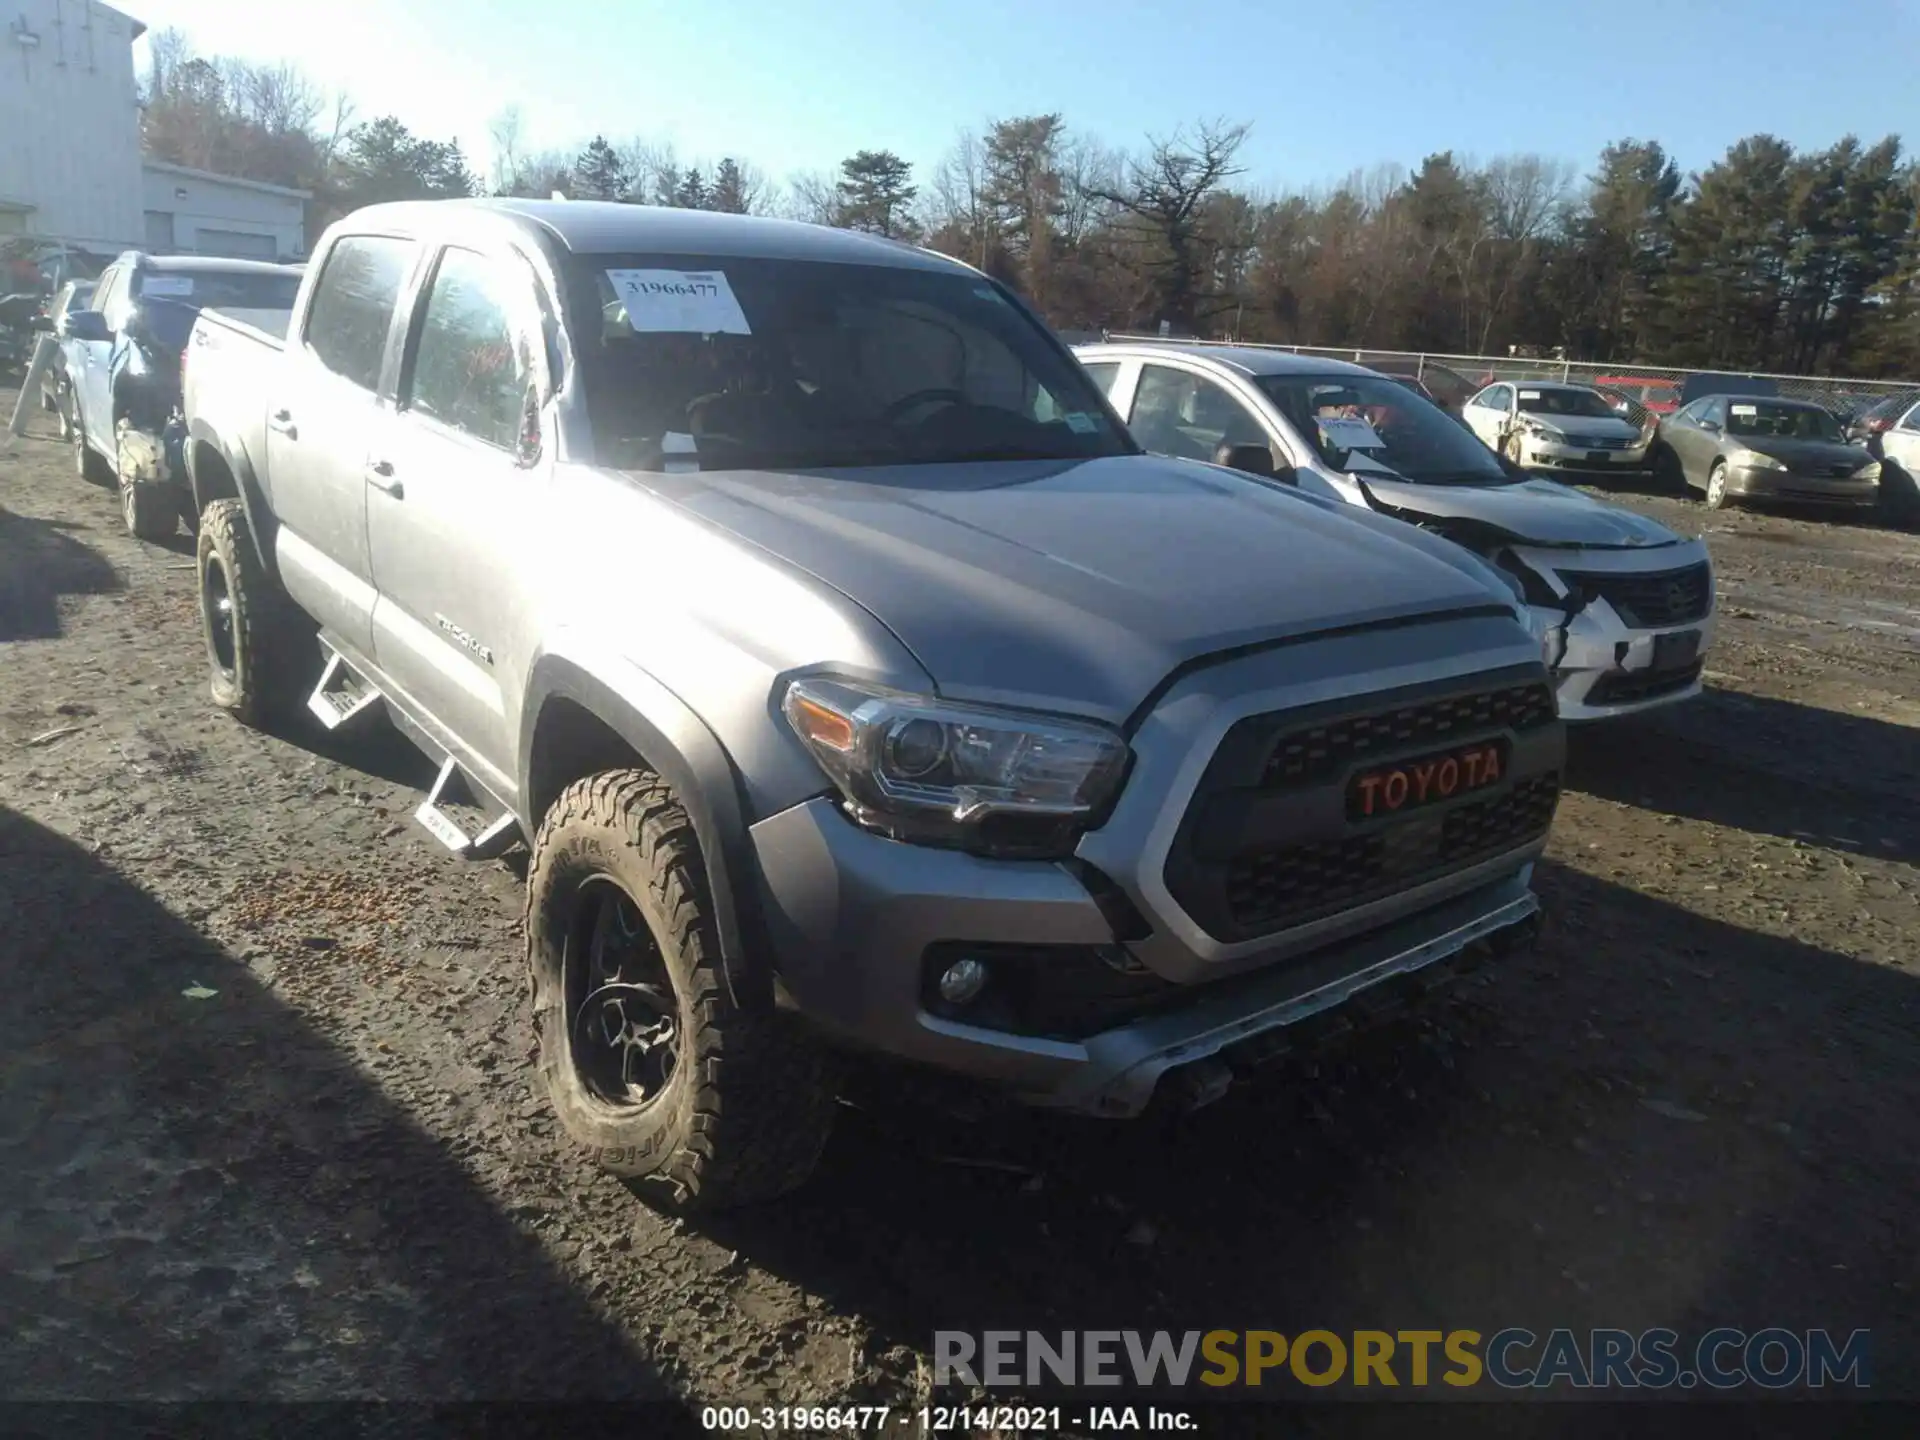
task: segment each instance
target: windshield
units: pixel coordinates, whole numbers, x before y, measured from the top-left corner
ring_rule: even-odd
[[[1797,439],[1839,442],[1843,439],[1838,422],[1829,412],[1814,407],[1758,402],[1733,402],[1729,409],[1728,432],[1740,437]]]
[[[1518,408],[1523,412],[1553,416],[1565,416],[1599,418],[1614,418],[1614,412],[1602,397],[1594,392],[1581,389],[1539,389],[1519,388],[1518,393]]]
[[[976,276],[915,268],[730,257],[604,255],[577,259],[570,280],[572,313],[590,318],[574,337],[591,422],[603,462],[625,468],[661,470],[673,455],[706,470],[898,465],[1015,459],[1084,459],[1138,452],[1130,437],[1110,418],[1099,391],[1073,358],[991,284]]]
[[[136,294],[140,299],[161,298],[199,308],[262,309],[291,309],[302,278],[297,274],[282,275],[268,272],[146,272],[141,273]]]
[[[1314,446],[1323,462],[1335,469],[1362,474],[1385,473],[1422,483],[1489,485],[1515,483],[1493,454],[1468,430],[1442,410],[1413,391],[1382,376],[1357,374],[1336,376],[1267,375],[1256,380],[1299,435]]]

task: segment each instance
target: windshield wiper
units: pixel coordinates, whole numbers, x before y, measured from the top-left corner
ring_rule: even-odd
[[[1082,454],[1045,450],[1028,445],[1003,444],[999,445],[913,456],[912,463],[981,463],[999,461],[1059,461],[1078,460],[1090,458]]]

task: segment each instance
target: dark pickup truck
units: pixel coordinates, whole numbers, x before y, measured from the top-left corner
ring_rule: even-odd
[[[299,289],[301,267],[202,257],[157,257],[129,250],[99,277],[90,308],[66,313],[61,351],[71,397],[71,435],[78,473],[92,481],[118,484],[126,528],[139,539],[159,540],[173,533],[180,520],[194,523],[180,447],[185,433],[180,418],[183,364],[194,325],[203,308],[218,307],[256,325],[283,328]]]

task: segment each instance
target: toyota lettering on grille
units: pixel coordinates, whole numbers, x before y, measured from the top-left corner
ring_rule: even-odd
[[[1505,743],[1488,741],[1418,758],[1368,768],[1355,774],[1347,787],[1347,812],[1350,819],[1363,819],[1409,811],[1494,785],[1502,779],[1506,769]]]

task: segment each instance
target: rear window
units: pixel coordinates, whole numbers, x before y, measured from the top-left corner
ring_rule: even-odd
[[[139,299],[158,298],[188,304],[197,308],[291,309],[301,281],[299,275],[250,272],[146,272],[138,274],[136,294]]]
[[[306,317],[305,342],[316,358],[329,370],[367,391],[378,388],[385,350],[399,296],[411,268],[416,246],[411,242],[390,237],[350,236],[340,239],[329,253]]]

